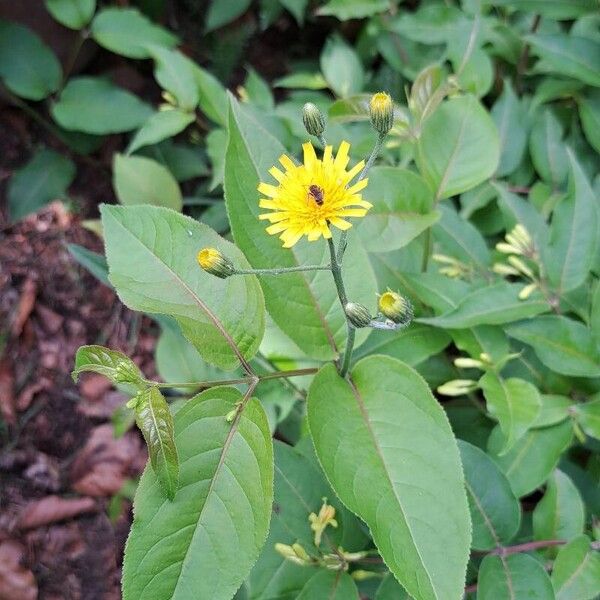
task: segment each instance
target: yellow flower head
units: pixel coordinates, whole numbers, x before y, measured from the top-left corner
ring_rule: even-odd
[[[389,319],[396,323],[405,324],[411,321],[413,316],[412,306],[409,300],[403,296],[395,292],[388,290],[379,297],[378,307],[382,314]]]
[[[383,91],[372,95],[369,106],[371,121],[372,125],[379,133],[384,135],[389,132],[393,125],[394,114],[393,109],[393,102],[391,96]]]
[[[217,248],[208,247],[200,250],[197,255],[197,260],[200,266],[204,271],[221,278],[226,278],[235,272],[234,266],[228,258],[221,253]]]
[[[367,186],[368,180],[364,179],[350,186],[351,180],[364,168],[364,161],[360,162],[347,172],[349,144],[345,141],[341,143],[336,158],[332,154],[332,146],[326,146],[322,160],[317,158],[311,142],[303,143],[304,163],[297,166],[287,155],[282,155],[279,160],[285,171],[274,166],[268,171],[277,180],[278,185],[260,183],[257,190],[266,197],[260,199],[259,207],[272,211],[258,216],[262,220],[268,220],[271,224],[266,229],[269,234],[279,234],[285,248],[289,248],[296,244],[302,236],[306,235],[309,241],[317,241],[320,237],[331,238],[330,223],[343,231],[352,226],[344,217],[363,217],[372,205],[363,199],[359,192]]]

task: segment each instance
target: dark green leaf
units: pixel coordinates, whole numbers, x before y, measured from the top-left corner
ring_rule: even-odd
[[[45,0],[45,4],[47,9],[58,22],[67,27],[78,30],[86,26],[89,22],[94,14],[96,7],[96,0]]]
[[[252,0],[212,0],[206,18],[205,30],[208,32],[223,26],[235,20],[247,10]]]
[[[104,256],[95,252],[91,251],[84,247],[76,244],[69,244],[67,247],[70,253],[80,265],[86,269],[100,281],[109,287],[112,287],[108,279],[108,266]]]

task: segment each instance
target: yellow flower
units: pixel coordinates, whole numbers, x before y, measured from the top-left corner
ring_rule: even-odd
[[[217,248],[208,247],[199,251],[197,255],[197,260],[201,268],[205,271],[220,278],[224,278],[228,277],[235,272],[234,266],[228,258],[221,253]]]
[[[401,324],[407,324],[412,320],[413,314],[413,310],[410,301],[398,293],[388,290],[379,297],[379,301],[378,303],[379,309],[384,316],[396,323]]]
[[[323,497],[323,503],[319,511],[318,515],[313,512],[309,515],[310,526],[314,533],[314,542],[317,547],[320,546],[322,535],[327,526],[331,526],[337,528],[338,524],[335,518],[335,508],[332,506],[327,504],[327,499]]]
[[[359,192],[367,186],[368,179],[364,179],[352,185],[351,180],[364,168],[364,161],[360,162],[347,172],[349,158],[348,153],[350,146],[345,140],[341,144],[336,157],[332,156],[332,146],[326,146],[322,160],[317,158],[311,142],[303,143],[304,163],[297,166],[287,155],[282,155],[279,160],[285,171],[274,166],[268,171],[278,181],[277,186],[261,182],[257,190],[266,197],[260,199],[259,206],[272,211],[258,216],[262,220],[268,220],[271,224],[266,229],[269,234],[279,234],[285,248],[289,248],[295,245],[303,235],[307,236],[308,241],[317,241],[320,237],[331,238],[330,224],[342,230],[350,228],[351,224],[342,217],[363,217],[372,205],[363,199]]]
[[[389,132],[393,125],[394,114],[393,113],[393,102],[390,95],[384,92],[380,92],[373,95],[370,101],[369,105],[371,122],[373,126],[380,134],[384,135]]]

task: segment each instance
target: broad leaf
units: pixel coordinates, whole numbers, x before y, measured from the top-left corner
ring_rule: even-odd
[[[210,119],[219,125],[226,127],[228,122],[228,112],[227,93],[224,87],[210,72],[203,69],[194,63],[194,73],[199,92],[199,107]]]
[[[50,48],[34,33],[30,29],[14,23],[0,19],[0,78],[7,88],[18,96],[32,100],[42,100],[59,88],[62,76],[62,71],[60,63]]]
[[[378,588],[374,600],[410,600],[410,598],[404,589],[393,576],[390,572],[384,578],[381,584]]]
[[[420,171],[433,190],[436,200],[447,198],[471,189],[491,176],[497,169],[500,153],[500,144],[495,124],[487,112],[474,96],[463,96],[446,101],[425,121],[417,145],[416,160]]]
[[[90,77],[77,77],[69,80],[62,92],[58,101],[52,105],[51,111],[54,118],[64,129],[94,134],[103,134],[124,132],[140,127],[152,113],[151,107],[129,92],[116,86],[106,79]]]
[[[76,244],[68,244],[67,249],[76,261],[100,281],[108,287],[112,287],[108,279],[108,266],[105,257],[101,254],[91,251],[84,247]]]
[[[559,373],[572,376],[589,377],[600,377],[600,350],[597,342],[587,327],[581,323],[560,315],[545,315],[509,326],[507,330],[508,335],[532,346],[540,360],[551,369]]]
[[[247,10],[250,4],[251,0],[214,0],[210,3],[210,7],[206,16],[205,30],[208,32],[223,26],[233,21]]]
[[[506,438],[506,442],[500,454],[505,453],[513,447],[517,440],[521,438],[534,423],[539,413],[541,405],[540,395],[536,387],[523,379],[515,378],[504,379],[490,370],[480,379],[479,384],[483,391],[490,414],[499,421],[502,430]]]
[[[225,196],[234,239],[254,268],[289,267],[310,264],[329,264],[329,254],[326,243],[322,240],[313,243],[302,240],[291,249],[284,249],[279,239],[266,233],[264,221],[259,220],[259,194],[256,190],[260,181],[272,181],[268,171],[284,151],[283,147],[244,110],[235,100],[231,99],[230,121],[225,173]],[[290,273],[278,276],[264,276],[260,279],[269,313],[278,326],[310,357],[327,360],[333,358],[345,344],[346,334],[345,320],[330,273],[325,271],[302,273]],[[349,298],[365,305],[374,312],[377,286],[366,252],[351,233],[344,261],[344,278]],[[356,334],[359,343],[367,337],[368,331],[360,330]]]
[[[58,22],[67,27],[77,30],[81,29],[87,25],[94,14],[96,7],[96,0],[45,0],[45,4],[47,9]]]
[[[178,183],[168,170],[156,161],[143,157],[123,155],[116,153],[113,160],[113,185],[117,196],[120,202],[125,205],[131,205],[144,204],[167,207],[179,211],[182,207],[182,196]]]
[[[355,50],[350,46],[340,36],[329,37],[324,46],[320,59],[321,70],[330,88],[335,92],[337,96],[344,98],[362,91],[364,79],[364,72],[362,64]]]
[[[480,566],[477,591],[477,600],[513,600],[524,598],[531,600],[554,600],[554,593],[551,581],[542,564],[534,558],[525,554],[514,554],[506,557],[491,555],[486,556]]]
[[[128,382],[142,386],[143,374],[134,362],[127,356],[121,352],[113,350],[97,345],[89,345],[78,348],[76,355],[74,369],[71,375],[76,382],[80,374],[86,372],[92,372],[100,374],[106,377],[114,384],[121,383],[125,383],[123,376],[119,371],[128,373]]]
[[[148,597],[154,600],[189,600],[190,596],[215,600],[230,600],[256,560],[267,535],[273,497],[273,457],[272,444],[266,418],[258,400],[252,399],[231,423],[225,418],[242,398],[241,393],[232,388],[214,388],[190,399],[174,416],[175,440],[180,459],[179,489],[172,503],[165,499],[153,470],[147,468],[142,477],[135,498],[134,520],[127,544],[123,569],[123,600],[135,600]]]
[[[600,91],[594,90],[578,98],[579,112],[584,132],[588,141],[596,151],[600,153]]]
[[[135,407],[136,422],[143,435],[147,445],[152,467],[161,486],[169,499],[173,500],[177,490],[179,471],[179,463],[174,439],[173,418],[165,399],[157,387],[152,386],[142,392],[137,398],[137,403]]]
[[[529,148],[533,164],[541,178],[555,189],[559,188],[566,179],[568,171],[568,161],[566,145],[563,138],[564,134],[562,125],[551,109],[547,109],[537,117],[533,125],[529,142]]]
[[[551,578],[556,594],[556,600],[592,600],[597,597],[597,593],[600,588],[600,553],[591,549],[590,539],[586,536],[582,535],[574,539],[568,544],[561,548],[555,561]]]
[[[354,19],[359,19],[373,15],[381,12],[385,12],[389,8],[389,4],[387,0],[330,0],[318,9],[318,14],[323,15],[329,15],[334,16],[343,21]]]
[[[598,7],[594,4],[594,0],[552,0],[552,3],[545,0],[484,0],[484,3],[488,5],[492,4],[496,6],[509,7],[518,10],[539,13],[545,17],[552,19],[573,19],[595,10]]]
[[[321,570],[310,579],[295,600],[322,600],[326,598],[328,600],[359,600],[358,590],[354,581],[348,574],[342,571],[335,571]]]
[[[205,247],[215,247],[225,254],[240,268],[248,267],[243,255],[230,243],[221,238],[205,225],[164,208],[145,206],[120,207],[104,205],[101,210],[105,235],[107,257],[110,268],[110,279],[123,302],[132,309],[152,313],[169,314],[177,320],[184,334],[194,345],[204,359],[226,370],[245,362],[255,354],[264,330],[264,303],[259,284],[254,276],[236,276],[223,280],[204,272],[196,262],[196,252]]]
[[[174,136],[182,131],[195,120],[194,115],[177,109],[160,111],[153,114],[148,119],[136,133],[127,150],[128,153],[132,153],[145,146],[155,144],[163,140]]]
[[[507,544],[516,534],[519,528],[521,520],[521,508],[518,501],[512,491],[509,482],[490,457],[480,449],[464,441],[459,440],[458,444],[460,449],[473,528],[472,537],[472,548],[478,550],[490,550],[498,546]]]
[[[559,423],[569,417],[573,403],[571,399],[565,396],[550,394],[540,394],[541,404],[541,409],[532,427],[545,427]]]
[[[199,100],[199,91],[195,76],[194,63],[179,52],[155,45],[151,45],[147,48],[155,61],[155,77],[159,85],[173,95],[177,101],[177,105],[186,111],[193,112]]]
[[[376,356],[361,360],[352,370],[350,382],[340,378],[332,364],[326,365],[316,376],[309,391],[308,402],[309,425],[317,454],[324,470],[341,500],[367,523],[377,546],[388,567],[416,600],[458,600],[462,597],[470,537],[470,522],[459,453],[446,416],[422,378],[408,366],[392,358]],[[439,511],[439,499],[444,496],[444,511]]]
[[[596,399],[596,400],[584,403],[577,404],[574,408],[574,414],[577,421],[583,431],[588,435],[600,441],[600,399]]]

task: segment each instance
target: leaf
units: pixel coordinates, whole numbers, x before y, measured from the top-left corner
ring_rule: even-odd
[[[571,412],[572,402],[568,397],[559,395],[549,394],[543,394],[539,396],[542,402],[540,411],[532,427],[538,428],[556,424],[568,418]]]
[[[85,372],[92,372],[100,374],[108,378],[113,384],[124,383],[123,377],[118,372],[119,369],[126,371],[129,377],[127,383],[133,383],[141,388],[144,377],[142,373],[135,363],[126,355],[118,351],[109,349],[99,345],[89,345],[85,346],[81,346],[77,351],[75,359],[75,367],[72,373],[73,380],[77,382],[79,375]]]
[[[438,3],[420,6],[416,12],[401,11],[391,25],[392,30],[403,35],[409,39],[424,44],[433,45],[446,43],[463,17],[460,11],[454,6],[450,6]]]
[[[556,600],[592,600],[597,597],[597,593],[600,586],[600,553],[592,550],[589,539],[585,534],[577,537],[561,548],[555,561],[551,578],[556,594]]]
[[[493,430],[488,443],[489,453],[507,477],[515,494],[519,498],[530,493],[543,483],[556,466],[563,451],[570,445],[572,438],[572,425],[569,420],[550,427],[529,430],[515,445],[509,452],[503,455],[499,455],[505,440],[498,426]]]
[[[537,318],[512,325],[507,328],[508,335],[533,347],[538,357],[548,368],[565,375],[585,377],[600,377],[600,352],[598,344],[587,327],[581,323],[560,315],[546,315]]]
[[[600,399],[575,405],[574,410],[575,417],[582,430],[588,435],[596,439],[600,440]]]
[[[567,475],[557,469],[549,478],[545,494],[536,506],[533,512],[533,526],[534,540],[549,540],[554,539],[569,540],[583,533],[585,522],[585,507],[577,488]]]
[[[177,44],[178,38],[165,29],[153,23],[137,9],[112,8],[105,8],[98,13],[91,24],[91,34],[94,40],[101,46],[111,51],[126,57],[140,59],[152,57],[147,47],[152,44],[169,48]]]
[[[358,590],[354,581],[348,574],[342,571],[335,571],[321,570],[310,579],[295,600],[322,600],[326,598],[328,600],[359,600]]]
[[[553,73],[577,79],[592,86],[600,87],[600,70],[597,59],[600,54],[600,42],[587,38],[561,34],[537,34],[524,36],[525,41],[531,45],[532,53],[540,58],[535,67],[538,72],[547,73]]]
[[[369,173],[369,184],[363,193],[363,197],[374,205],[356,227],[366,251],[372,252],[385,252],[394,250],[405,246],[439,219],[439,213],[432,210],[433,199],[431,191],[420,176],[408,170],[391,167],[373,167]]]
[[[416,600],[458,600],[462,598],[470,538],[470,523],[459,454],[447,418],[423,379],[407,365],[389,357],[373,356],[362,360],[352,369],[351,382],[341,379],[332,364],[325,365],[312,382],[308,397],[308,416],[310,430],[319,460],[340,499],[369,526],[375,543],[390,570]],[[439,499],[443,494],[445,511],[438,511]]]
[[[493,4],[496,6],[507,6],[519,10],[529,12],[539,13],[551,19],[573,19],[594,10],[598,7],[594,4],[594,0],[553,0],[551,3],[546,0],[493,0]],[[484,0],[486,4],[491,4],[492,0]]]
[[[489,555],[485,557],[480,566],[477,591],[477,600],[513,600],[524,598],[531,600],[554,600],[554,592],[550,578],[539,561],[529,555],[520,553],[504,557],[502,556]]]
[[[586,138],[596,151],[600,153],[600,92],[597,90],[591,90],[578,98],[579,112],[581,121]]]
[[[57,123],[66,129],[99,135],[111,133],[119,133],[138,128],[148,119],[152,112],[151,108],[134,95],[114,85],[106,79],[90,77],[71,78],[61,93],[59,100],[52,105],[51,110],[53,116]]]
[[[496,173],[500,177],[510,174],[517,169],[522,162],[527,144],[527,125],[524,110],[520,101],[514,91],[510,81],[506,78],[503,85],[503,91],[492,108],[491,115],[498,129],[501,149],[500,160]]]
[[[505,453],[513,447],[517,440],[521,438],[534,423],[540,411],[541,403],[539,392],[535,386],[524,380],[516,378],[504,379],[490,370],[479,380],[479,385],[482,389],[486,400],[488,410],[492,416],[498,420],[506,441],[500,455]]]
[[[279,87],[293,89],[297,89],[318,90],[327,88],[327,82],[321,73],[297,72],[285,76],[276,80],[273,84],[274,87]]]
[[[135,156],[127,156],[116,153],[114,157],[113,170],[113,186],[120,202],[125,205],[146,204],[165,207],[180,211],[182,207],[182,198],[178,183],[167,169],[155,161],[147,158]]]
[[[193,69],[199,92],[199,107],[212,121],[219,125],[226,127],[228,122],[228,109],[227,92],[223,85],[208,71],[200,67],[194,63]]]
[[[161,486],[169,500],[173,500],[177,490],[179,471],[179,463],[174,438],[174,431],[173,418],[166,401],[157,387],[152,385],[139,395],[135,409],[137,426],[141,430],[147,445],[152,467]]]
[[[529,148],[533,164],[542,179],[552,185],[553,189],[558,189],[567,178],[568,170],[568,163],[567,150],[565,144],[563,126],[551,109],[547,109],[536,118],[533,125],[529,142]]]
[[[108,279],[108,266],[104,256],[95,252],[91,251],[84,247],[76,244],[68,244],[67,249],[76,261],[100,281],[109,287],[112,287]]]
[[[334,16],[343,21],[354,19],[360,19],[378,14],[389,9],[389,4],[388,0],[328,0],[330,1],[318,8],[317,14],[324,16]]]
[[[230,106],[229,143],[227,149],[224,186],[226,203],[234,239],[254,268],[289,267],[310,264],[326,264],[330,261],[326,243],[310,243],[302,240],[291,249],[284,249],[279,239],[266,233],[264,223],[257,218],[260,213],[257,188],[260,181],[272,181],[268,170],[286,150],[264,129],[232,97]],[[269,313],[277,325],[311,358],[328,360],[336,356],[345,343],[346,335],[345,319],[329,271],[319,272],[291,273],[280,276],[265,276],[260,279]],[[351,231],[344,263],[344,279],[349,297],[374,311],[377,286],[366,252],[353,236]],[[358,330],[357,336],[359,343],[365,339],[369,332]]]
[[[147,468],[140,481],[134,504],[134,520],[127,544],[123,569],[123,600],[135,600],[148,597],[154,600],[189,600],[190,596],[215,600],[230,600],[256,560],[267,535],[273,497],[273,451],[267,420],[257,399],[250,400],[243,411],[231,424],[225,417],[243,397],[236,389],[220,387],[208,390],[192,398],[174,416],[175,440],[180,460],[179,490],[173,502],[166,501],[160,489],[154,471]]]
[[[64,199],[67,191],[75,176],[76,170],[75,164],[68,158],[59,154],[52,150],[44,148],[37,151],[27,164],[15,172],[8,183],[7,198],[11,221],[16,221],[31,213],[35,212],[52,200]]]
[[[493,175],[497,168],[500,155],[500,143],[495,124],[487,112],[474,96],[468,95],[451,99],[441,104],[431,116],[424,121],[416,149],[416,161],[420,172],[433,190],[435,199],[439,200],[459,194],[473,188]]]
[[[471,548],[478,550],[490,550],[498,546],[504,545],[511,541],[518,531],[521,521],[521,508],[517,499],[514,495],[505,476],[486,453],[465,441],[459,440],[458,444],[461,455],[472,523],[473,527]]]
[[[208,32],[230,23],[246,12],[252,0],[212,0],[206,16],[205,31]]]
[[[323,48],[320,59],[321,70],[330,88],[334,91],[336,95],[344,98],[362,91],[365,76],[363,67],[357,54],[354,49],[347,44],[341,37],[333,36],[328,38]]]
[[[122,207],[103,205],[101,209],[111,281],[124,304],[135,310],[170,315],[177,320],[186,338],[192,342],[204,360],[228,371],[251,358],[257,350],[264,331],[264,303],[259,284],[254,276],[233,277],[223,280],[204,272],[196,262],[196,253],[203,247],[215,247],[225,254],[240,268],[247,268],[248,264],[239,250],[232,244],[222,239],[208,227],[189,218],[161,207],[141,206]]]
[[[410,598],[404,589],[393,576],[392,573],[388,573],[384,578],[376,593],[374,600],[410,600]]]
[[[455,309],[438,317],[417,319],[418,322],[429,324],[437,327],[450,328],[468,328],[478,325],[487,324],[491,325],[508,323],[536,315],[549,310],[547,302],[537,295],[533,295],[527,300],[519,300],[518,295],[523,286],[504,282],[500,282],[475,290],[464,297]]]
[[[569,193],[554,210],[550,239],[550,246],[542,255],[551,281],[558,286],[560,293],[575,289],[585,281],[592,267],[598,243],[598,224],[599,214],[596,197],[580,165],[572,152],[568,151],[570,166]]]
[[[8,89],[18,96],[31,100],[42,100],[59,88],[62,77],[62,71],[60,63],[52,51],[37,35],[27,28],[12,22],[0,19],[0,77]]]
[[[182,131],[195,120],[194,115],[177,109],[167,110],[157,112],[150,116],[137,132],[127,148],[127,153],[130,154],[145,146],[156,144],[168,138],[173,137]]]
[[[45,5],[47,9],[55,19],[63,25],[72,29],[79,30],[86,26],[90,21],[94,14],[96,7],[96,0],[45,0]]]

